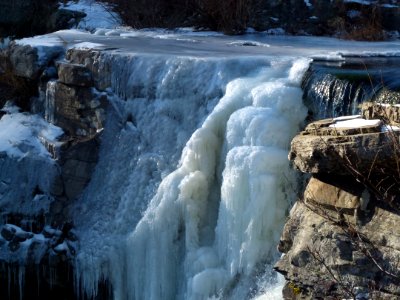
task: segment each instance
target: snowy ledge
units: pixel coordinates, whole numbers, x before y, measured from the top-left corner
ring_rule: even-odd
[[[8,112],[0,120],[0,152],[5,152],[9,157],[22,158],[28,155],[36,155],[41,157],[50,158],[51,156],[44,144],[58,144],[57,139],[63,134],[63,130],[60,128],[47,122],[38,115],[32,115],[25,113],[21,113],[17,107],[13,106],[6,106],[2,111]]]

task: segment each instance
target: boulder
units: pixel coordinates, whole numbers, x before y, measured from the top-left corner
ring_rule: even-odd
[[[103,124],[105,120],[105,108],[107,103],[106,96],[103,94],[96,93],[92,88],[67,85],[63,83],[53,81],[48,83],[46,98],[47,108],[47,119],[52,123],[60,127],[66,132],[68,136],[75,137],[85,137],[94,136],[97,132],[103,128]]]
[[[37,51],[37,49],[27,45],[21,46],[23,45],[13,44],[9,50],[10,54],[10,61],[15,75],[27,78],[32,79],[38,78],[41,68]]]
[[[64,50],[63,45],[45,46],[44,45],[40,52],[38,47],[33,47],[30,45],[19,44],[18,42],[12,42],[9,48],[5,50],[3,55],[9,68],[8,72],[12,72],[12,75],[17,76],[36,81],[42,74],[55,58],[63,54]],[[2,66],[5,63],[1,63]],[[1,65],[0,69],[2,69]]]
[[[360,206],[360,200],[364,187],[351,177],[345,177],[340,180],[336,177],[333,183],[327,182],[330,177],[324,179],[312,177],[307,186],[304,193],[304,199],[307,203],[311,203],[323,206],[323,207],[342,212],[349,212],[354,213],[354,210]]]
[[[1,230],[1,235],[5,240],[10,241],[14,238],[16,233],[16,229],[10,226],[6,225],[5,224]]]
[[[307,126],[307,129],[297,136],[292,140],[289,158],[293,163],[296,168],[305,173],[326,173],[342,175],[354,175],[353,169],[361,173],[367,173],[381,166],[387,166],[391,165],[398,149],[394,146],[400,135],[400,131],[380,132],[383,128],[379,126],[352,128],[346,128],[343,130],[340,128],[327,128],[327,124],[331,124],[331,120],[325,120],[323,126],[318,122],[313,130],[314,122]],[[378,130],[379,128],[379,132],[373,132]]]
[[[371,102],[366,102],[361,105],[362,114],[365,119],[381,119],[387,124],[395,125],[396,126],[400,125],[400,105],[398,104],[381,103]],[[397,99],[400,99],[400,93],[397,93]]]
[[[297,202],[290,212],[290,218],[286,223],[281,238],[279,250],[285,253],[277,263],[275,269],[284,275],[289,282],[284,289],[284,294],[297,294],[296,298],[287,299],[323,299],[352,298],[363,292],[369,294],[369,299],[395,299],[400,292],[400,286],[396,278],[399,274],[397,262],[400,258],[400,246],[398,242],[400,231],[396,225],[400,220],[400,216],[385,209],[376,207],[372,218],[362,228],[354,224],[353,217],[344,217],[335,211],[330,213],[303,202]]]
[[[67,85],[72,85],[85,87],[89,87],[93,86],[93,79],[90,70],[83,65],[79,64],[74,64],[62,62],[58,64],[58,74],[59,82],[63,83]]]
[[[112,60],[105,59],[101,59],[102,52],[100,51],[89,49],[69,49],[66,55],[66,59],[72,64],[76,64],[83,65],[91,71],[93,78],[94,85],[98,90],[103,91],[111,86],[111,64]]]
[[[79,141],[65,149],[61,151],[59,162],[62,171],[62,179],[64,186],[65,195],[71,200],[77,198],[83,190],[90,180],[93,171],[98,161],[99,139],[97,135],[96,137],[83,141]]]

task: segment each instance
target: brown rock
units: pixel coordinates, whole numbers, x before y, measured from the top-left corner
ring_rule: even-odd
[[[353,188],[351,192],[343,189],[337,184],[336,185],[324,182],[314,177],[312,177],[309,182],[304,193],[304,200],[309,203],[316,203],[324,206],[325,207],[329,207],[337,211],[342,210],[353,210],[359,207],[362,188]]]
[[[89,87],[93,86],[93,79],[90,70],[84,66],[79,64],[62,63],[58,63],[58,73],[59,81],[65,84],[85,87]]]
[[[301,171],[307,173],[328,173],[342,175],[352,174],[347,167],[353,167],[362,173],[368,174],[372,168],[376,168],[382,165],[386,166],[392,165],[396,150],[393,146],[400,135],[400,132],[385,132],[362,134],[358,134],[345,136],[319,135],[306,134],[298,135],[292,140],[290,153],[288,158],[293,161],[295,167]]]
[[[363,226],[356,226],[351,216],[344,217],[344,221],[351,225],[342,226],[339,221],[342,217],[336,212],[330,212],[302,202],[297,202],[291,211],[289,219],[286,224],[281,238],[287,245],[291,245],[275,266],[276,270],[284,275],[289,282],[294,282],[301,294],[295,299],[303,299],[299,296],[308,296],[304,299],[323,299],[348,297],[348,288],[357,288],[352,291],[363,290],[369,292],[370,299],[395,299],[400,292],[400,287],[396,278],[382,272],[380,267],[394,274],[400,274],[396,262],[400,260],[400,246],[398,242],[400,235],[400,229],[396,225],[400,220],[400,216],[387,210],[375,207],[375,212],[369,221]],[[373,257],[377,265],[365,253],[366,248]]]
[[[367,102],[362,104],[361,108],[363,117],[366,119],[382,119],[385,123],[393,125],[400,125],[400,105],[382,104],[370,102]],[[399,95],[397,101],[400,101],[400,97]]]
[[[102,52],[100,51],[89,49],[90,50],[75,49],[71,49],[67,51],[66,59],[71,62],[69,63],[75,64],[79,64],[84,66],[89,69],[92,74],[93,78],[94,85],[98,90],[103,91],[111,86],[111,64],[112,60],[101,59]]]
[[[95,135],[97,131],[103,128],[103,123],[105,119],[105,113],[104,109],[106,105],[106,98],[101,95],[94,93],[92,88],[86,87],[69,86],[59,82],[49,82],[46,98],[48,109],[48,114],[47,119],[52,123],[62,128],[70,136],[80,136],[86,137]],[[93,107],[94,99],[97,106]]]

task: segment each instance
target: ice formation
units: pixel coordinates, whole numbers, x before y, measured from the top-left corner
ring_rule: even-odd
[[[144,57],[127,55],[114,60],[112,66],[113,111],[105,128],[104,144],[97,170],[81,201],[76,206],[77,225],[81,230],[82,248],[77,259],[78,281],[87,293],[96,293],[97,281],[109,277],[113,286],[115,299],[205,299],[228,293],[245,295],[257,292],[252,280],[276,259],[276,247],[289,203],[294,200],[295,180],[287,159],[288,144],[307,114],[302,102],[302,92],[299,86],[301,77],[310,62],[306,59],[285,58],[276,60],[271,57],[210,59],[186,57]],[[234,283],[241,276],[240,284]],[[90,223],[91,231],[85,230]]]

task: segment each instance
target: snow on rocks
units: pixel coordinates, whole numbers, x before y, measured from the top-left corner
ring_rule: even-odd
[[[31,264],[34,262],[37,264],[48,256],[53,258],[47,262],[55,265],[56,266],[59,260],[71,259],[75,254],[78,247],[78,242],[72,228],[69,224],[65,224],[61,229],[53,228],[48,225],[43,228],[41,232],[33,232],[14,224],[7,223],[1,226],[0,235],[0,259],[7,259],[7,261],[18,261],[19,264]]]
[[[33,115],[17,112],[17,107],[7,107],[2,111],[11,112],[4,115],[0,120],[0,152],[4,152],[13,157],[23,157],[29,153],[45,157],[50,157],[50,154],[47,150],[44,144],[47,143],[57,144],[57,140],[63,133],[62,129],[45,121],[45,120],[38,115]]]
[[[292,141],[289,157],[293,162],[296,168],[305,173],[332,173],[342,175],[348,175],[348,169],[344,167],[344,163],[349,160],[356,164],[360,172],[368,172],[372,165],[385,165],[391,162],[394,154],[393,143],[393,137],[400,137],[400,131],[395,127],[385,125],[383,121],[379,119],[372,119],[366,120],[357,115],[356,116],[342,117],[334,119],[325,119],[311,123],[298,135]]]

